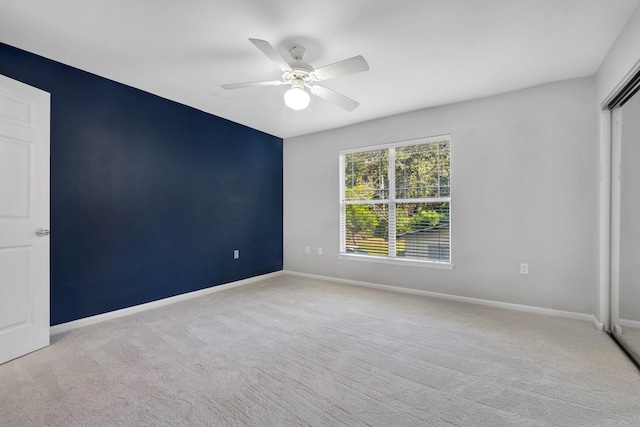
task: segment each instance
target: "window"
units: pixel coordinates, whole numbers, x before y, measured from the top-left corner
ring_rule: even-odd
[[[398,259],[424,261],[435,263],[450,263],[450,136],[441,136],[424,139],[340,152],[340,254],[345,255],[356,255],[373,259]]]

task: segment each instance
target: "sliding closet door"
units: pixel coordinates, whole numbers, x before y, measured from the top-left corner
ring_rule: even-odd
[[[633,95],[612,110],[612,119],[613,165],[612,214],[613,227],[612,232],[612,298],[611,316],[612,332],[616,338],[636,359],[640,361],[640,95]]]

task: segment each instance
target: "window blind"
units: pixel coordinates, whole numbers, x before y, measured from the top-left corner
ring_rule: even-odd
[[[383,147],[340,153],[340,203],[341,253],[381,257],[408,258],[441,262],[450,262],[450,138],[446,136],[426,139],[408,143],[390,144]]]

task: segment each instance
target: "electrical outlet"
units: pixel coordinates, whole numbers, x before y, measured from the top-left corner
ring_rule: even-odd
[[[323,251],[321,247],[318,247],[317,251],[318,255],[322,255]]]
[[[238,259],[239,257],[239,250],[235,249],[237,250],[234,250],[234,259]]]
[[[308,254],[310,253],[310,248],[311,247],[307,246],[305,248],[305,253]]]
[[[520,274],[528,274],[528,264],[524,263],[521,263],[520,266]]]

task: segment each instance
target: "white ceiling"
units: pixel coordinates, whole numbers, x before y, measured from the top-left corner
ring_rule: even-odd
[[[266,0],[5,0],[0,2],[0,41],[260,130],[284,138],[343,126],[399,113],[491,95],[553,81],[594,74],[639,0]],[[250,37],[270,41],[286,59],[290,59],[288,49],[296,43],[307,47],[305,62],[317,67],[362,54],[370,64],[370,71],[328,80],[322,84],[362,103],[350,114],[313,96],[310,111],[282,113],[284,86],[223,90],[220,84],[262,80],[278,80],[281,72],[249,41]]]

